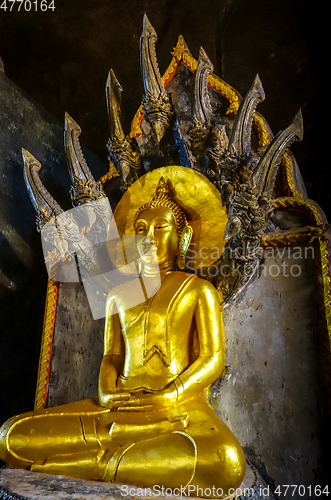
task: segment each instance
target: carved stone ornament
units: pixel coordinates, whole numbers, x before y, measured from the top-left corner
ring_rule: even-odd
[[[110,130],[110,138],[107,144],[107,148],[109,153],[109,160],[123,180],[123,184],[121,186],[121,190],[125,191],[138,177],[141,166],[141,155],[136,143],[135,139],[125,135],[123,131],[120,119],[121,113],[120,105],[122,88],[119,83],[112,69],[109,73],[106,85],[106,98],[108,111]]]

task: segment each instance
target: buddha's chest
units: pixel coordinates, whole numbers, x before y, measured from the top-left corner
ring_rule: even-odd
[[[193,295],[188,288],[189,278],[174,288],[169,280],[167,287],[162,287],[151,299],[140,306],[124,311],[121,316],[122,330],[126,354],[126,362],[137,367],[161,362],[164,367],[183,365],[187,362],[190,336],[194,327],[194,308],[195,304]]]

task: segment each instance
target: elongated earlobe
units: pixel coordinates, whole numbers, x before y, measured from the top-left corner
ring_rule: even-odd
[[[184,229],[182,230],[179,242],[177,253],[177,263],[180,270],[184,270],[185,268],[185,256],[192,238],[193,232],[192,226],[186,225]]]

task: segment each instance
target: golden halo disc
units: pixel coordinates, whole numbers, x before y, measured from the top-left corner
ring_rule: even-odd
[[[219,259],[223,252],[225,243],[223,239],[225,227],[228,219],[225,206],[223,207],[220,193],[208,179],[198,171],[183,166],[169,166],[156,169],[142,176],[130,186],[119,202],[114,213],[114,219],[120,236],[127,235],[122,242],[111,240],[107,242],[108,250],[112,261],[118,267],[122,267],[138,258],[133,236],[135,232],[133,222],[135,214],[140,207],[151,200],[155,195],[155,191],[161,175],[167,183],[170,189],[170,197],[185,211],[189,225],[193,227],[193,237],[187,254],[186,263],[188,271],[207,267]],[[114,225],[110,232],[115,230]]]

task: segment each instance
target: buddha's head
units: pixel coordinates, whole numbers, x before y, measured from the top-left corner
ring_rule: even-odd
[[[135,234],[138,236],[137,241],[137,248],[142,262],[149,267],[159,266],[162,271],[162,268],[174,269],[176,265],[176,259],[179,268],[184,270],[185,264],[185,255],[191,240],[193,230],[188,224],[185,214],[182,208],[170,198],[168,187],[162,176],[156,189],[156,193],[152,200],[140,207],[136,213],[134,219]]]
[[[141,272],[146,273],[153,252],[160,269],[162,259],[172,264],[172,269],[185,269],[189,272],[207,268],[219,259],[224,249],[224,229],[228,219],[226,209],[223,205],[220,193],[202,173],[190,168],[172,165],[152,170],[141,177],[130,186],[117,205],[110,230],[107,245],[111,260],[119,268],[136,261],[140,252]],[[156,265],[152,274],[157,274]],[[116,235],[121,235],[120,242]],[[131,237],[136,234],[136,238]]]

